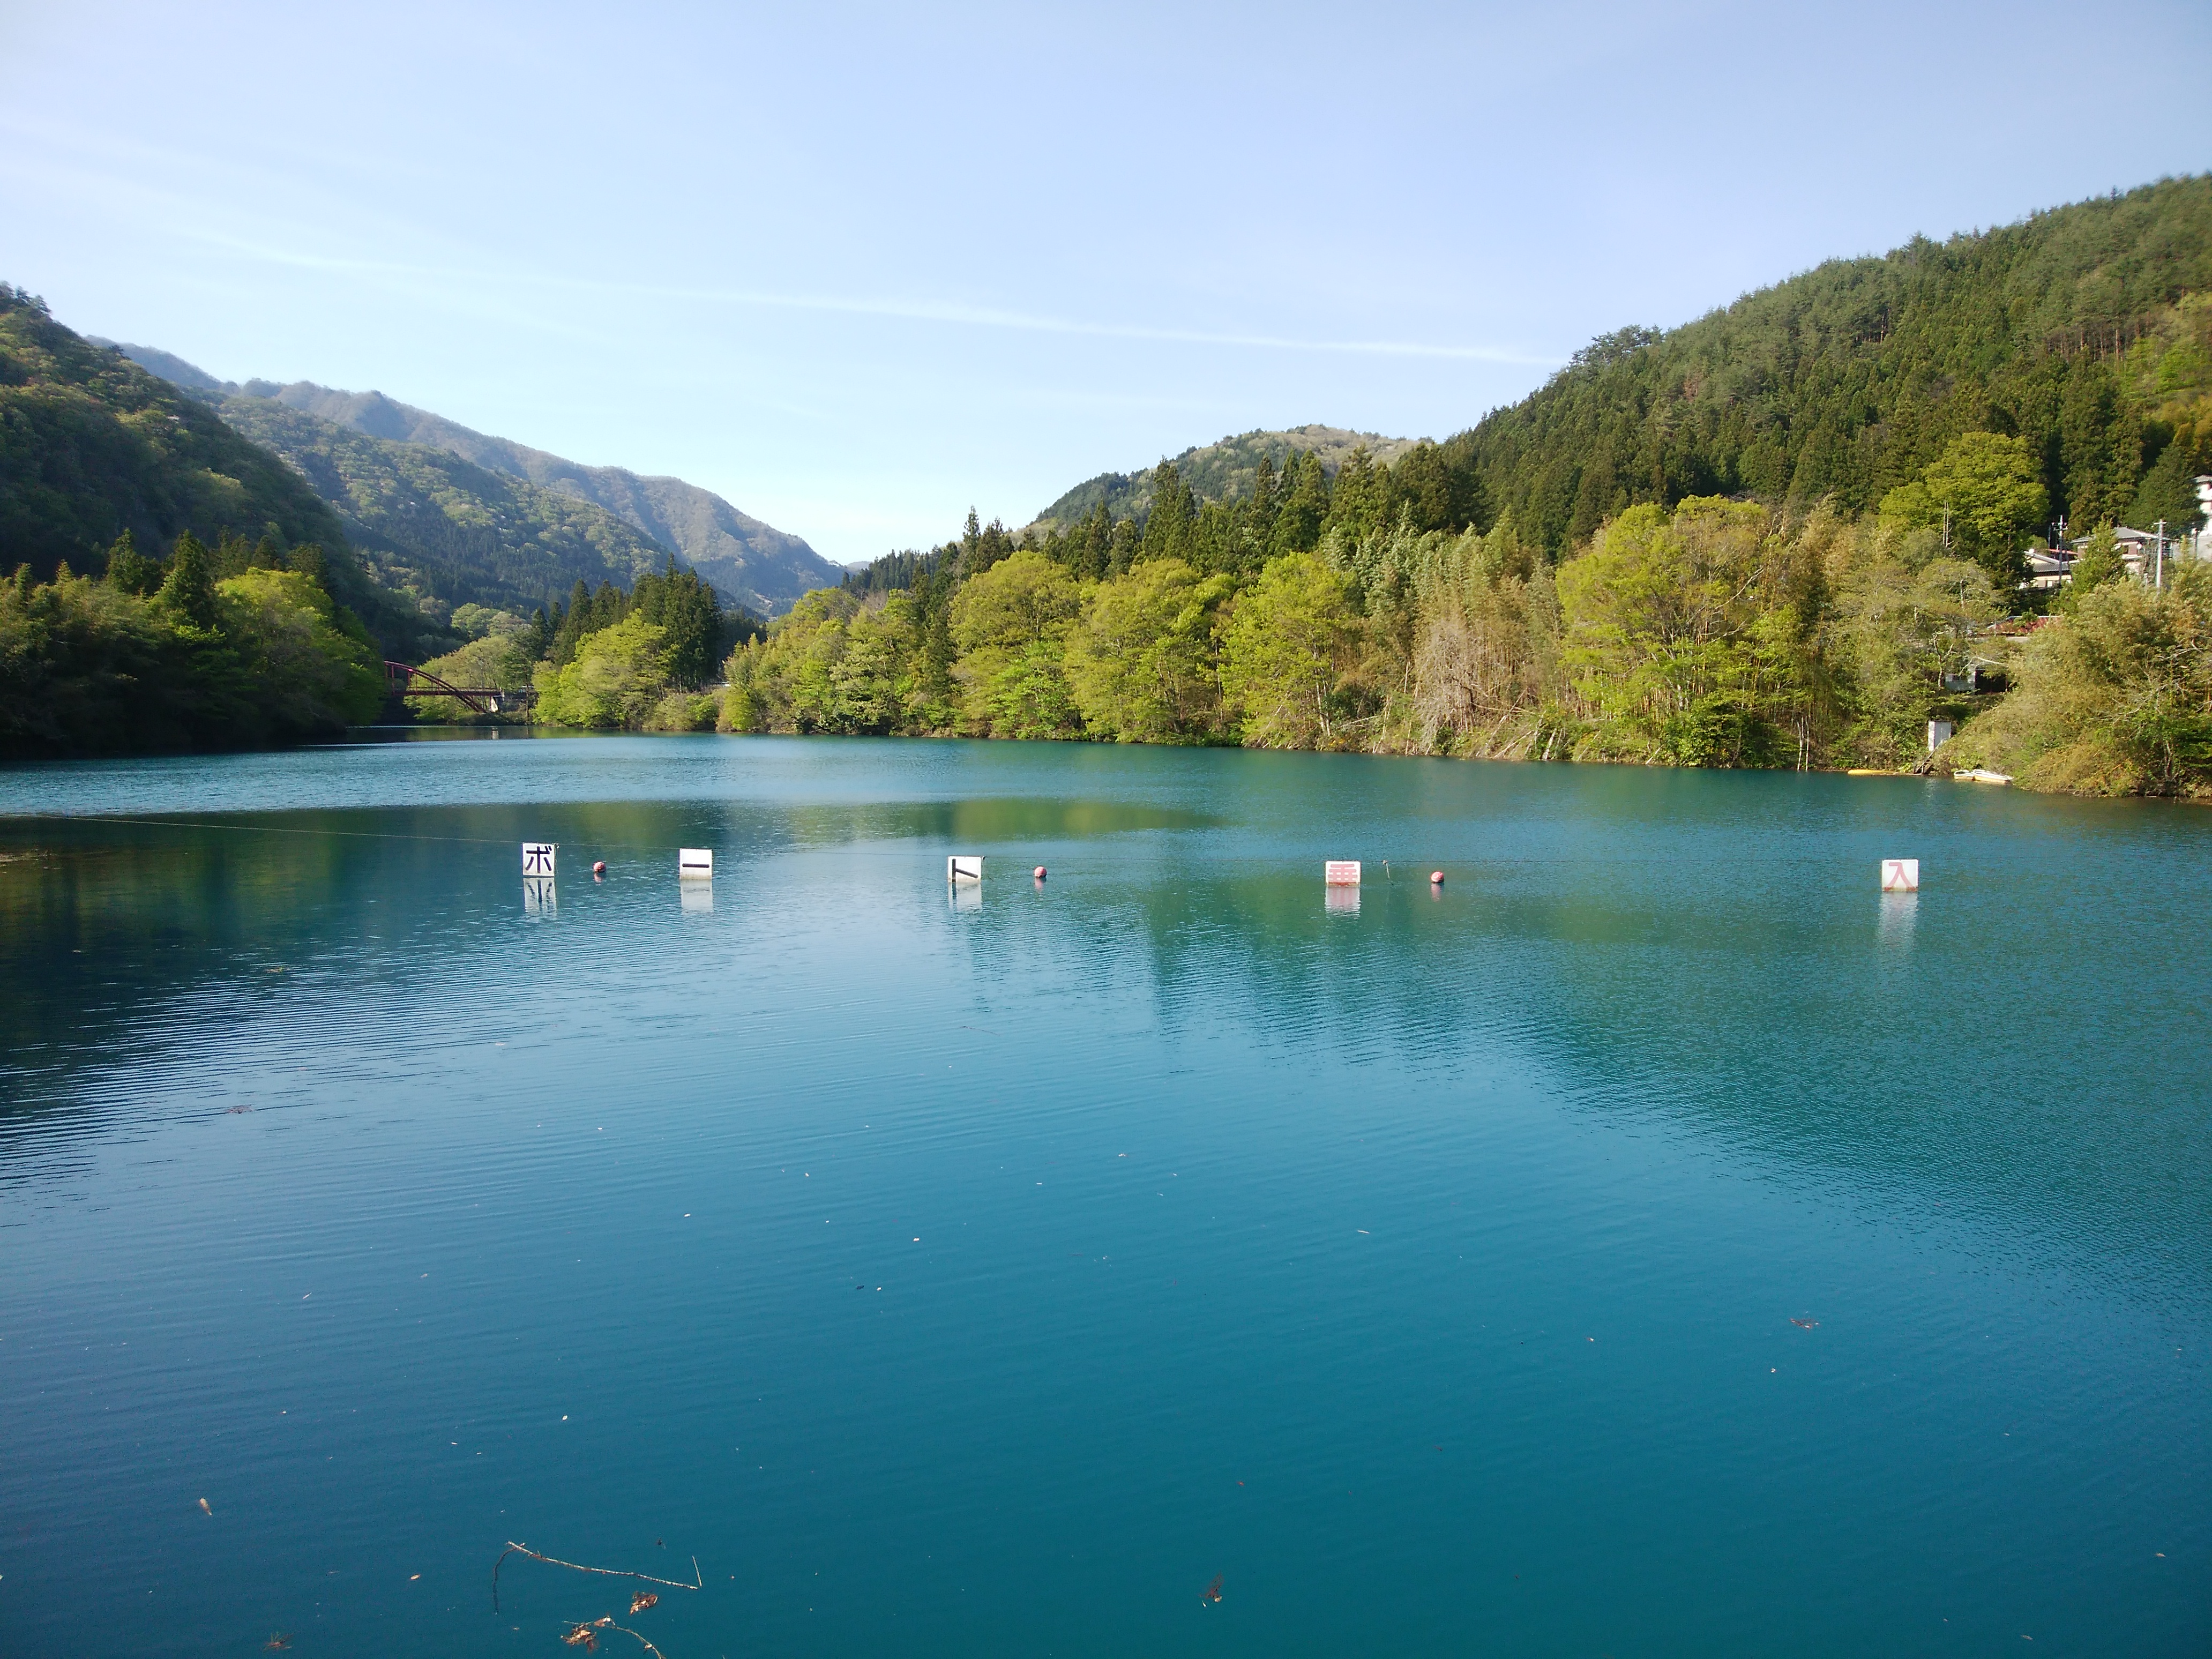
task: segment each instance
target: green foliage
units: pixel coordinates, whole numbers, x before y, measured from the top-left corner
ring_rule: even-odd
[[[629,596],[629,611],[665,630],[668,673],[677,684],[696,688],[709,681],[731,644],[726,619],[714,590],[691,570],[679,570],[672,555],[664,573],[639,577]]]
[[[528,653],[526,638],[518,633],[487,634],[455,651],[421,665],[424,671],[456,687],[470,690],[520,690],[533,685],[534,660]],[[466,723],[479,718],[456,698],[425,697],[413,700],[416,720],[442,723]]]
[[[1077,728],[1076,707],[1061,668],[1066,639],[1081,608],[1082,597],[1076,582],[1063,568],[1032,550],[1011,554],[961,586],[949,611],[950,630],[961,654],[954,674],[962,685],[960,728],[975,735],[1033,737],[1070,736]]]
[[[762,630],[676,563],[570,574],[567,603],[460,605],[453,617],[476,641],[434,664],[450,680],[507,686],[533,672],[545,720],[599,728],[975,735],[1339,748],[1725,766],[1921,766],[1978,757],[2048,787],[2212,793],[2212,573],[2185,562],[2163,593],[2132,578],[2117,558],[2114,523],[2192,527],[2195,480],[2212,454],[2212,179],[2184,179],[1876,259],[1832,263],[1674,331],[1627,329],[1601,338],[1538,393],[1442,445],[1384,442],[1325,428],[1249,435],[1081,488],[1018,535],[971,512],[957,538],[877,561]],[[245,740],[325,728],[362,707],[374,654],[331,595],[360,578],[336,539],[234,503],[161,563],[121,520],[83,555],[107,580],[21,572],[0,599],[0,666],[11,752]],[[2019,550],[2053,516],[2100,526],[2051,608],[2019,587]],[[447,461],[372,458],[453,523],[465,477]],[[509,489],[499,513],[543,515],[538,542],[596,532]],[[9,339],[74,341],[14,295]],[[1924,722],[1939,714],[1962,728],[1942,757],[1925,757]]]
[[[258,567],[214,581],[214,555],[187,532],[157,593],[148,596],[149,574],[134,567],[135,548],[122,544],[107,580],[73,575],[64,564],[51,582],[34,582],[27,563],[0,591],[0,758],[247,747],[333,736],[376,716],[384,693],[380,655],[360,623],[308,573]]]
[[[172,554],[167,575],[157,594],[165,609],[182,622],[203,629],[214,629],[217,621],[216,599],[211,562],[205,546],[188,530],[179,536]]]
[[[529,634],[532,625],[521,617],[502,610],[471,603],[455,607],[450,623],[455,631],[471,640],[520,637]]]
[[[1097,737],[1127,742],[1182,744],[1217,741],[1223,730],[1216,635],[1221,606],[1234,586],[1227,577],[1204,578],[1178,558],[1151,561],[1094,590],[1068,642],[1065,675],[1087,731]]]
[[[233,394],[215,400],[224,422],[291,463],[337,510],[351,540],[380,580],[434,617],[459,605],[487,605],[523,613],[565,592],[576,580],[625,588],[672,557],[667,549],[602,506],[470,461],[443,447],[385,440],[262,397]]]
[[[544,664],[536,672],[538,718],[548,724],[592,729],[642,730],[672,687],[666,629],[639,613],[585,637],[572,661],[559,668]]]
[[[1576,678],[1576,689],[1597,715],[1588,755],[1693,765],[1766,766],[1794,761],[1801,750],[1811,690],[1806,672],[1808,625],[1817,603],[1818,573],[1806,568],[1762,506],[1693,497],[1670,514],[1649,503],[1630,508],[1605,529],[1587,555],[1560,568],[1558,586],[1565,623],[1565,661]]]
[[[1338,699],[1340,680],[1357,638],[1358,621],[1346,579],[1310,554],[1291,553],[1269,562],[1252,588],[1239,597],[1225,631],[1221,667],[1223,694],[1241,715],[1240,735],[1247,746],[1277,748],[1329,747],[1343,711]]]
[[[2087,538],[2072,567],[2069,584],[2062,591],[2057,608],[2066,614],[2076,611],[2090,592],[2124,576],[2125,567],[2118,553],[2114,526],[2108,520],[2099,525]]]
[[[722,699],[714,694],[680,690],[666,692],[644,720],[643,730],[668,732],[700,732],[715,730]]]
[[[126,531],[146,545],[166,546],[190,524],[210,534],[228,527],[256,533],[273,521],[289,540],[341,541],[338,527],[326,506],[275,457],[231,430],[207,408],[109,349],[93,345],[52,319],[42,301],[0,283],[0,544],[44,573],[64,558],[86,566]]]
[[[2181,567],[2165,591],[2130,580],[2109,580],[2086,592],[2065,623],[2038,631],[2018,661],[2018,688],[1988,715],[1961,732],[1952,746],[1960,763],[2005,769],[2029,786],[2086,793],[2212,794],[2212,566],[2196,562]]]
[[[678,570],[672,556],[664,574],[642,575],[627,594],[606,581],[593,592],[579,578],[566,609],[556,604],[554,617],[532,626],[528,635],[533,649],[542,639],[544,658],[554,669],[566,668],[592,635],[635,615],[663,629],[665,672],[672,684],[694,690],[708,683],[723,656],[736,641],[758,633],[760,625],[744,611],[725,612],[714,589],[692,571]]]
[[[1863,514],[1938,459],[1960,434],[1983,430],[2024,439],[2052,512],[2079,526],[2124,515],[2175,404],[2207,389],[2203,295],[2212,288],[2212,179],[2200,174],[2032,216],[2020,223],[1936,243],[1921,238],[1884,257],[1832,261],[1666,334],[1632,330],[1601,341],[1531,397],[1443,445],[1445,465],[1473,473],[1497,510],[1510,509],[1534,541],[1557,559],[1631,504],[1724,494],[1807,506],[1832,494],[1848,514]]]
[[[265,706],[266,715],[278,729],[306,732],[369,722],[376,717],[385,696],[380,657],[356,622],[337,608],[313,579],[301,573],[260,568],[224,580],[218,586],[222,633],[233,643]]]
[[[358,614],[393,652],[413,649],[431,629],[421,615],[376,586],[360,568],[331,509],[283,460],[232,429],[205,405],[108,348],[94,345],[52,319],[41,301],[0,283],[0,546],[46,576],[65,561],[98,572],[106,550],[127,544],[124,587],[137,592],[151,577],[152,556],[193,527],[216,544],[282,549],[311,544],[329,550],[317,578],[338,603]],[[204,617],[207,594],[196,587],[191,603]],[[238,573],[216,563],[209,567],[211,580]]]
[[[1915,479],[1886,494],[1881,504],[1881,517],[1896,529],[1938,528],[1948,547],[1979,563],[1997,580],[2014,585],[2026,574],[2019,550],[2041,526],[2048,501],[2026,441],[1987,432],[1970,432],[1955,438]]]
[[[137,551],[134,533],[126,529],[108,551],[105,562],[106,580],[119,591],[143,597],[157,590],[164,579],[161,565]]]
[[[1279,478],[1291,461],[1310,453],[1329,476],[1357,449],[1365,448],[1374,459],[1389,463],[1415,447],[1410,441],[1317,425],[1279,431],[1255,431],[1189,449],[1167,462],[1198,503],[1226,503],[1255,495],[1263,472]],[[1039,527],[1068,528],[1095,513],[1102,513],[1109,522],[1130,518],[1142,523],[1153,507],[1159,476],[1158,467],[1140,472],[1102,474],[1066,492],[1037,516]]]

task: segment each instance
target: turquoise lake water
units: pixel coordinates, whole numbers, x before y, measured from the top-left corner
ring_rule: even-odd
[[[672,1659],[765,1656],[2204,1654],[2212,1626],[2212,812],[1935,782],[1008,744],[514,737],[0,771],[0,1650],[12,1656],[258,1654],[557,1655],[568,1625],[611,1613]],[[580,1564],[703,1582],[629,1618],[630,1583],[509,1558],[507,1540]],[[521,841],[560,843],[551,892],[525,889]],[[1355,909],[1324,893],[1326,857],[1365,861]],[[1922,860],[1917,898],[1877,892],[1883,856]],[[987,855],[980,891],[947,891],[950,852]],[[680,846],[714,850],[711,887],[678,884]]]

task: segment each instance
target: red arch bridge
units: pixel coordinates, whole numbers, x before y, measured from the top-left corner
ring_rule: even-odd
[[[426,670],[386,659],[384,663],[388,695],[394,697],[451,697],[458,700],[467,708],[475,713],[498,713],[526,710],[534,706],[539,694],[533,689],[459,688]]]

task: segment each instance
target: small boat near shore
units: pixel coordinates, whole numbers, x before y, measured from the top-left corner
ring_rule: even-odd
[[[1999,785],[2011,785],[2014,781],[2013,775],[1980,768],[1954,771],[1954,781]]]

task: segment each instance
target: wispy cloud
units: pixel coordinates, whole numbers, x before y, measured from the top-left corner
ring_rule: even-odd
[[[591,283],[595,288],[669,300],[881,317],[1040,333],[1260,349],[1467,360],[1538,367],[1553,367],[1559,360],[1503,348],[1381,339],[1322,339],[1154,325],[1079,319],[956,302],[890,297],[806,295],[770,290]]]
[[[945,325],[1063,336],[1260,350],[1467,361],[1547,368],[1558,367],[1560,358],[1511,348],[1392,339],[1324,338],[1065,317],[952,301],[884,295],[820,294],[708,285],[635,283],[526,269],[502,270],[373,259],[285,246],[187,225],[177,234],[235,257],[270,264],[369,280],[402,283],[449,294],[465,289],[504,293],[527,288],[636,301],[653,301],[901,319]]]
[[[215,157],[0,116],[0,130],[23,141],[12,157],[0,151],[0,177],[110,204],[121,218],[143,225],[150,216],[165,220],[167,235],[253,263],[400,286],[451,303],[472,290],[471,312],[486,305],[512,319],[544,325],[548,319],[517,317],[511,296],[526,289],[605,297],[905,320],[953,327],[1261,351],[1472,362],[1549,369],[1563,360],[1517,347],[1390,338],[1326,337],[1164,323],[1071,317],[949,299],[605,279],[483,260],[463,246],[427,260],[384,260],[331,249],[359,234],[363,206],[287,173],[239,167]],[[442,240],[426,227],[370,212],[373,233],[390,245]],[[242,202],[283,203],[297,210],[274,219],[265,211],[240,215]],[[555,325],[549,332],[573,334],[574,326]]]

